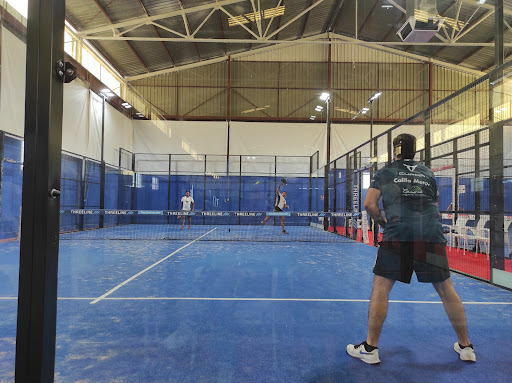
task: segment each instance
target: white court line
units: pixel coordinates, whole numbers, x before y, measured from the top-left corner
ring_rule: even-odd
[[[191,242],[183,246],[167,256],[155,263],[138,273],[121,283],[101,296],[93,300],[90,304],[94,304],[98,302],[111,294],[120,288],[136,278],[157,265],[166,260],[176,253],[194,243],[203,237],[207,235],[218,228],[214,228]]]
[[[341,299],[301,298],[229,298],[207,297],[106,297],[101,300],[120,301],[176,301],[180,300],[201,301],[272,301],[295,302],[357,302],[368,303],[369,299]],[[462,303],[465,305],[512,305],[512,302],[486,302],[468,301]],[[398,303],[429,304],[442,304],[442,301],[416,301],[394,300],[390,300],[389,303]],[[58,300],[65,300],[90,301],[97,298],[91,297],[58,297]],[[17,297],[0,297],[0,300],[17,300]]]

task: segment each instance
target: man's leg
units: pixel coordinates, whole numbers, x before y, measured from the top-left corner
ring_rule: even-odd
[[[470,343],[468,336],[467,325],[464,308],[461,300],[454,288],[450,277],[448,279],[442,282],[433,283],[433,285],[440,297],[443,303],[444,308],[450,320],[458,338],[458,341],[461,346],[468,346]]]
[[[188,216],[188,227],[190,230],[191,226],[191,216]]]
[[[186,216],[182,215],[182,224],[181,229],[185,228],[184,227],[185,221],[185,217]]]
[[[388,302],[389,294],[395,282],[395,281],[375,274],[373,284],[372,293],[369,306],[368,321],[368,331],[366,341],[358,345],[351,344],[347,345],[347,353],[351,356],[369,364],[376,364],[380,363],[379,355],[379,351],[377,347],[380,335],[388,309]]]
[[[371,297],[369,306],[368,319],[368,330],[366,343],[377,348],[380,335],[385,319],[387,315],[389,294],[395,282],[395,281],[375,274],[374,278]]]

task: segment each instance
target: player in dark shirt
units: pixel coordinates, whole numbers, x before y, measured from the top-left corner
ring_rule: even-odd
[[[443,303],[446,312],[459,339],[454,345],[454,349],[459,355],[461,360],[475,362],[476,358],[473,347],[468,339],[466,319],[463,304],[452,284],[446,253],[446,242],[439,219],[437,183],[431,170],[422,164],[413,160],[416,150],[416,138],[409,134],[401,134],[393,140],[394,161],[377,172],[374,176],[364,202],[365,209],[380,226],[384,227],[383,238],[378,251],[373,272],[375,273],[369,309],[367,339],[359,345],[348,344],[347,349],[348,354],[369,364],[375,364],[380,362],[377,345],[387,313],[389,294],[395,282],[410,283],[413,270],[416,274],[419,282],[432,283]],[[379,207],[378,202],[381,196],[385,214],[384,218]]]

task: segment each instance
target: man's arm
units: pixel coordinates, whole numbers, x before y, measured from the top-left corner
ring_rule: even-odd
[[[279,194],[279,190],[280,190],[281,185],[280,183],[276,190],[276,194]]]
[[[386,219],[382,216],[381,211],[378,204],[381,194],[380,190],[372,188],[369,188],[366,195],[364,202],[364,207],[373,220],[378,223],[382,227],[386,227]]]
[[[182,210],[183,205],[183,201],[182,199],[180,205],[179,210]]]
[[[195,211],[195,203],[192,199],[191,205],[192,211]]]

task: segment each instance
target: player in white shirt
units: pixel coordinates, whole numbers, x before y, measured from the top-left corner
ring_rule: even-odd
[[[194,199],[190,196],[190,192],[186,190],[186,193],[184,197],[182,197],[180,207],[180,211],[185,211],[187,212],[194,211],[195,206]],[[182,215],[182,224],[181,229],[184,229],[185,219],[185,215]],[[190,230],[191,226],[191,217],[192,216],[188,215],[188,223],[189,223],[188,227]]]
[[[280,190],[281,184],[277,187],[276,194],[277,194],[276,199],[275,206],[273,211],[276,212],[282,212],[284,207],[285,208],[289,208],[290,207],[286,204],[286,200],[287,192],[280,193]],[[280,216],[281,225],[283,234],[288,234],[288,233],[285,229],[285,220],[283,216]],[[260,223],[264,225],[270,218],[270,216],[268,216]]]

